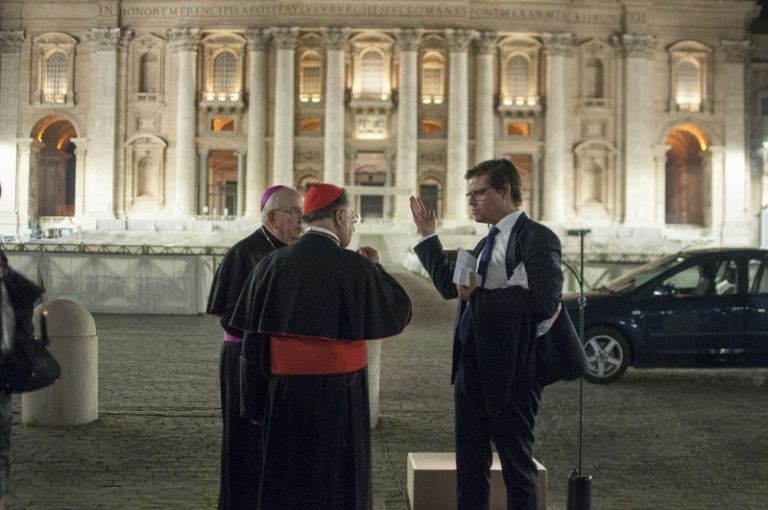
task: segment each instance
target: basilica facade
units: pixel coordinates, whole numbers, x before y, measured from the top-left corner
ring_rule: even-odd
[[[190,222],[222,217],[257,218],[259,197],[267,186],[281,182],[304,189],[321,180],[347,186],[365,223],[397,223],[409,219],[408,195],[417,194],[436,210],[446,226],[468,224],[464,172],[476,162],[497,156],[512,160],[522,173],[527,214],[555,227],[587,226],[604,236],[697,239],[726,244],[753,244],[759,241],[765,160],[763,116],[768,116],[768,70],[759,64],[760,48],[748,27],[759,11],[753,0],[550,0],[531,2],[488,0],[220,0],[25,0],[2,0],[0,12],[0,233],[23,236],[47,219],[69,217],[84,228],[97,228],[102,222],[150,219]]]

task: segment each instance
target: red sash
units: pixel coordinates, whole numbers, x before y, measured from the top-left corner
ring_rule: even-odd
[[[336,341],[320,339],[310,339],[282,336],[271,336],[270,340],[271,358],[271,370],[273,374],[282,375],[318,375],[344,373],[352,372],[367,366],[367,345],[365,341]]]

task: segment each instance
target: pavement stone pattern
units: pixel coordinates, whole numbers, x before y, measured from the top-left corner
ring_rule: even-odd
[[[216,508],[220,426],[217,373],[220,333],[215,318],[203,316],[97,315],[95,319],[99,338],[99,420],[84,426],[64,428],[23,427],[20,423],[20,396],[14,396],[11,493],[7,500],[9,510],[210,509]],[[592,475],[592,508],[596,510],[759,510],[768,509],[768,369],[675,370],[631,370],[619,381],[606,387],[584,383],[583,473]],[[415,306],[413,322],[400,337],[383,341],[380,422],[373,434],[374,503],[376,510],[407,510],[406,457],[409,451],[453,451],[452,390],[449,384],[452,327],[455,302],[442,300],[428,281],[394,268],[395,275],[408,291]],[[578,419],[579,381],[554,385],[545,389],[537,425],[536,457],[549,469],[548,509],[565,510],[568,474],[578,465]]]

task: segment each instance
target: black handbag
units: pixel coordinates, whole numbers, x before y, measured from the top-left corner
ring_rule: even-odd
[[[41,315],[41,338],[21,332],[16,336],[9,352],[3,356],[0,362],[0,391],[14,393],[30,392],[44,388],[54,383],[61,376],[61,368],[59,364],[47,348],[48,340],[45,316]]]

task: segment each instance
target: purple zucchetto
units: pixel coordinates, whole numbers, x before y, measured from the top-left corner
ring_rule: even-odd
[[[273,194],[282,189],[287,187],[283,185],[275,185],[268,188],[263,194],[260,201],[260,210],[263,211],[266,204],[269,199]]]

